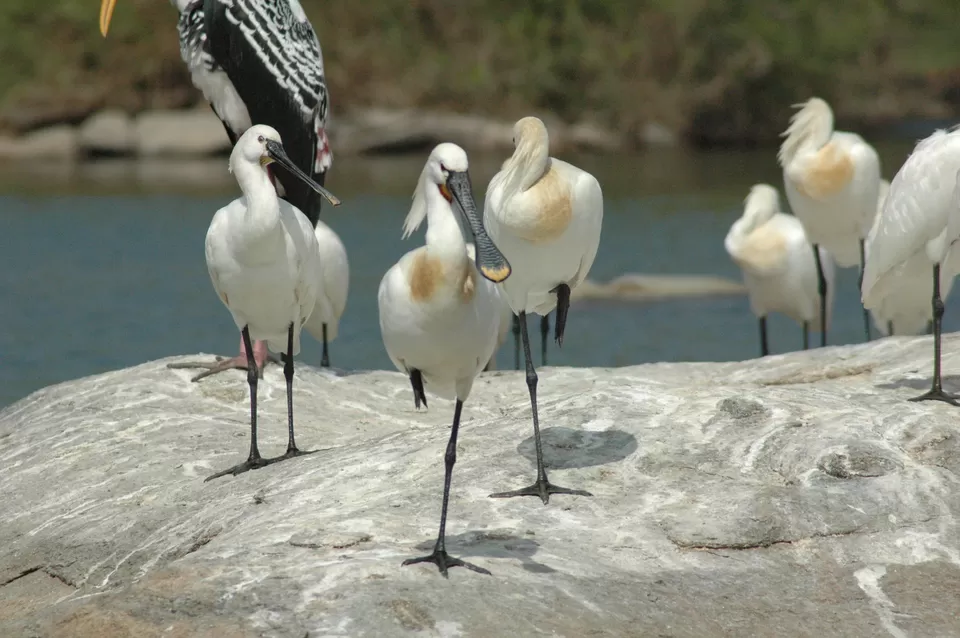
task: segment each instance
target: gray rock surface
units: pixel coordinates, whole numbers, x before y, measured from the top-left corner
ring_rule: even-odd
[[[482,375],[464,412],[448,529],[451,552],[492,570],[492,577],[454,569],[446,581],[429,564],[400,568],[401,560],[428,550],[436,530],[451,403],[432,398],[429,411],[415,413],[407,380],[395,372],[335,373],[302,367],[295,386],[299,441],[317,454],[207,484],[202,477],[241,460],[247,445],[247,398],[242,372],[190,384],[189,374],[154,362],[41,390],[0,412],[0,636],[232,636],[454,636],[840,637],[942,638],[960,635],[960,530],[960,411],[945,404],[906,402],[929,383],[931,339],[917,336],[733,363],[661,364],[615,369],[544,368],[539,377],[545,452],[556,483],[592,490],[594,498],[555,496],[546,508],[536,499],[492,500],[486,494],[527,483],[533,475],[531,429],[523,374],[506,370]],[[286,439],[282,371],[272,365],[261,388],[262,447],[267,454],[281,453]],[[944,346],[948,388],[957,390],[960,336],[949,335]]]
[[[746,295],[746,288],[741,282],[710,275],[656,275],[636,273],[626,273],[606,282],[598,282],[587,279],[571,292],[571,300],[604,299],[614,299],[630,301],[653,301],[681,297],[698,297],[720,295]]]
[[[136,149],[138,155],[147,156],[211,155],[217,153],[229,153],[231,146],[220,121],[209,107],[186,110],[149,111],[139,114],[135,119]]]
[[[123,111],[117,110],[104,110],[90,117],[78,127],[79,144],[83,152],[90,154],[128,155],[132,153],[136,147],[137,135],[133,119]]]

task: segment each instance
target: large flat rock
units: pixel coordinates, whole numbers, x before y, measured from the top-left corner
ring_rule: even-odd
[[[863,637],[926,638],[960,636],[960,410],[944,404],[907,402],[930,382],[931,339],[920,336],[723,364],[662,364],[613,369],[544,368],[539,379],[545,450],[555,483],[592,490],[594,498],[555,496],[547,507],[535,499],[492,500],[489,492],[525,485],[532,477],[533,450],[526,389],[521,372],[483,374],[465,408],[448,526],[450,551],[493,571],[490,577],[454,568],[447,581],[429,564],[400,568],[401,560],[427,551],[436,529],[451,402],[433,399],[428,412],[415,412],[407,379],[393,372],[336,373],[302,367],[295,386],[299,441],[316,454],[207,484],[202,477],[242,460],[247,446],[247,400],[244,373],[232,372],[193,385],[185,372],[154,362],[41,390],[0,413],[0,636],[290,636],[460,636]],[[263,452],[278,454],[285,444],[285,404],[281,369],[270,367],[260,390]],[[944,340],[947,385],[956,389],[959,336]]]

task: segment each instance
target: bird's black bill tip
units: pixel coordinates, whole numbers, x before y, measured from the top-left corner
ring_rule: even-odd
[[[319,184],[297,166],[294,163],[288,156],[281,143],[274,140],[266,140],[266,148],[269,158],[282,166],[299,179],[325,198],[334,206],[339,206],[342,202],[328,190]]]
[[[468,171],[451,172],[447,180],[447,187],[459,206],[474,238],[476,267],[485,278],[495,283],[499,283],[503,281],[510,275],[512,270],[509,263],[487,234],[482,219],[477,210],[472,193],[472,188]]]

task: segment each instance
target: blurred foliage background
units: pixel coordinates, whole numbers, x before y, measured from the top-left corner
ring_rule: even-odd
[[[300,0],[320,37],[335,117],[363,107],[418,108],[515,117],[531,109],[547,111],[568,122],[591,121],[637,139],[646,122],[657,121],[701,145],[767,143],[782,129],[791,104],[817,93],[832,102],[840,120],[852,119],[864,124],[911,116],[951,118],[960,112],[957,32],[960,8],[955,0],[580,0]],[[119,0],[108,39],[102,39],[97,28],[99,0],[2,0],[0,10],[0,127],[18,132],[56,121],[75,121],[106,105],[133,111],[188,106],[201,101],[179,57],[175,10],[167,0]]]

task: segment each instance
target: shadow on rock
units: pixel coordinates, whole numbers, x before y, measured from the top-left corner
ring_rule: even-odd
[[[594,431],[577,430],[563,427],[552,427],[541,430],[541,441],[543,446],[544,464],[549,469],[573,469],[607,464],[623,460],[637,450],[638,444],[636,438],[631,434],[620,430]],[[518,452],[526,458],[535,466],[536,462],[535,438],[531,436],[518,445]]]
[[[539,573],[552,573],[557,570],[531,559],[539,548],[539,544],[531,538],[520,537],[505,528],[495,530],[471,531],[455,535],[447,535],[446,540],[447,550],[451,555],[465,559],[479,557],[520,560],[522,568],[530,572]],[[434,546],[434,540],[428,540],[417,545],[418,551],[431,552]],[[494,568],[488,565],[491,570]]]
[[[895,389],[908,388],[917,390],[921,392],[931,389],[932,383],[932,376],[924,378],[911,378],[903,379],[887,383],[876,384],[875,387],[883,389]],[[943,389],[951,394],[960,393],[960,375],[951,375],[949,376],[942,376],[942,381]]]

